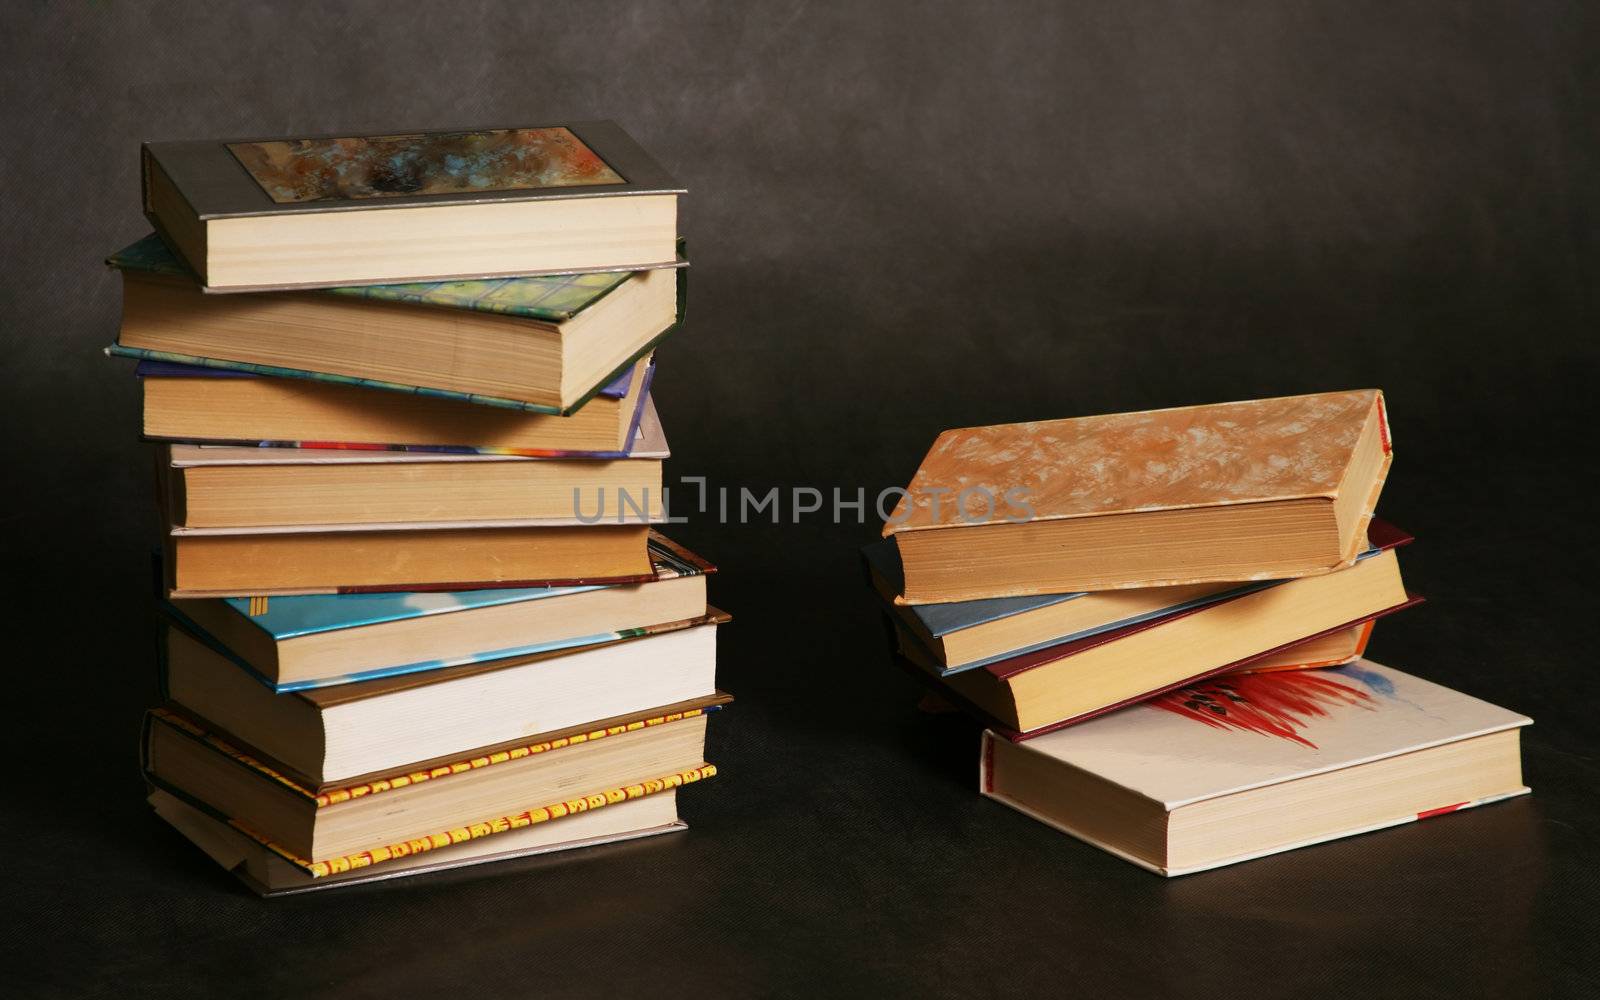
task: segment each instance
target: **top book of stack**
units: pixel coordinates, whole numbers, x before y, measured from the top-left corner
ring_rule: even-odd
[[[613,122],[589,122],[555,126],[433,131],[398,135],[297,137],[145,143],[141,152],[144,212],[210,291],[252,291],[528,275],[679,267],[675,246],[679,185]]]
[[[1376,389],[1310,395],[946,431],[936,440],[883,531],[895,540],[904,572],[903,604],[939,603],[986,598],[1309,576],[1349,567],[1363,549],[1367,529],[1393,457],[1383,397]]]

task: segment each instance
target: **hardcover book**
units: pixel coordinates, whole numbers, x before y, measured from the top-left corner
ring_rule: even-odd
[[[997,598],[941,604],[907,605],[893,603],[904,587],[898,554],[891,540],[882,540],[862,547],[870,583],[898,621],[938,663],[941,676],[972,669],[1034,651],[1159,618],[1268,587],[1277,581],[1259,581],[1242,584],[1225,583]],[[1368,526],[1368,554],[1408,543],[1412,536],[1376,517]]]
[[[643,714],[667,714],[715,700],[716,631],[730,617],[712,607],[695,618],[637,629],[608,642],[386,676],[358,682],[278,693],[207,637],[192,633],[180,622],[169,623],[163,633],[162,685],[164,697],[232,737],[232,741],[308,786],[323,787],[456,759],[479,748],[558,734],[570,729]]]
[[[162,610],[280,693],[368,680],[603,643],[642,633],[660,624],[696,618],[706,612],[706,578],[716,567],[659,533],[649,543],[653,575],[649,581],[637,584],[485,589],[455,592],[393,593],[180,599],[162,604]]]
[[[648,714],[609,725],[507,746],[484,748],[458,759],[340,787],[320,789],[304,784],[233,743],[229,737],[171,708],[154,709],[146,718],[142,743],[144,776],[155,787],[206,805],[293,858],[315,859],[325,874],[340,866],[336,860],[357,857],[464,825],[516,815],[532,803],[548,803],[582,797],[703,768],[707,715],[721,706],[712,705],[663,714]]]
[[[1428,818],[1526,793],[1521,772],[1519,731],[1529,718],[1379,664],[1364,660],[1336,669],[1223,677],[1179,689],[1119,712],[1018,745],[986,733],[980,756],[981,793],[1108,852],[1162,875],[1183,875],[1358,833]]]
[[[1345,631],[1421,602],[1405,590],[1394,549],[1380,550],[1335,573],[1287,580],[1241,595],[998,661],[977,669],[939,676],[939,664],[901,627],[899,649],[912,670],[1011,739],[1032,738],[1212,674],[1235,670],[1314,638]]]
[[[141,157],[144,213],[211,291],[260,290],[673,267],[678,197],[685,191],[613,122],[588,122],[525,127],[456,129],[379,135],[288,136],[143,144]]]
[[[142,359],[136,369],[143,399],[142,436],[147,440],[308,449],[363,449],[572,458],[622,458],[632,453],[639,436],[660,428],[650,393],[656,366],[647,355],[577,411],[564,417],[444,398],[417,391],[372,393],[365,387],[315,378],[281,378],[232,369]]]
[[[174,526],[189,529],[288,528],[294,526],[424,523],[448,512],[453,523],[533,524],[595,511],[617,513],[635,508],[649,517],[664,516],[662,464],[670,451],[658,417],[647,401],[641,436],[631,454],[613,459],[540,457],[420,450],[260,448],[174,444],[162,446],[166,496]]]
[[[212,298],[201,294],[193,276],[152,236],[107,259],[122,272],[124,299],[121,329],[111,354],[435,396],[542,413],[572,414],[649,352],[682,320],[687,285],[684,271],[623,272],[594,275],[450,282]]]
[[[882,532],[896,541],[904,575],[904,603],[927,604],[1010,596],[1288,578],[1329,572],[1348,566],[1359,552],[1393,455],[1382,392],[1365,390],[954,430],[940,434]]]

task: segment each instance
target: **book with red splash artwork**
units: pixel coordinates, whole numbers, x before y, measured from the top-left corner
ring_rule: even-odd
[[[1195,872],[1526,794],[1521,768],[1520,731],[1531,719],[1363,658],[1340,668],[1223,676],[1171,691],[1127,709],[1023,743],[1014,743],[986,731],[980,759],[981,793],[1141,867],[1169,876]]]

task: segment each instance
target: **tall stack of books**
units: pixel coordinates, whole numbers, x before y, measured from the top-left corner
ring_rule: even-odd
[[[1367,390],[954,430],[939,436],[884,528],[885,539],[864,549],[871,583],[886,603],[898,662],[930,688],[934,704],[963,708],[985,724],[979,777],[982,793],[1162,875],[1183,874],[1524,793],[1518,737],[1523,717],[1362,658],[1375,620],[1420,602],[1402,584],[1397,551],[1411,536],[1372,516],[1393,457],[1383,393]]]
[[[157,487],[165,530],[159,561],[163,704],[147,716],[142,758],[156,813],[260,892],[298,891],[680,830],[675,790],[716,773],[703,757],[708,715],[730,699],[715,688],[715,630],[729,618],[706,603],[706,562],[658,533],[667,443],[653,402],[654,348],[682,321],[685,265],[676,230],[678,185],[613,123],[355,137],[156,143],[143,147],[144,212],[158,231],[109,258],[124,278],[123,325],[110,353],[139,359],[144,437],[158,442]]]

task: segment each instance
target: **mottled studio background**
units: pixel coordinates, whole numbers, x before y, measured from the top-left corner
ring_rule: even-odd
[[[805,995],[1292,993],[1506,995],[1592,989],[1597,892],[1593,485],[1599,64],[1594,4],[1405,2],[156,4],[8,2],[0,13],[0,243],[6,463],[6,866],[1,978],[25,995],[497,995],[579,991]],[[1532,799],[1167,883],[975,796],[972,730],[915,713],[911,685],[888,666],[852,554],[872,525],[688,526],[680,534],[723,566],[713,593],[738,619],[724,634],[721,680],[741,701],[712,725],[716,782],[684,794],[687,836],[371,890],[258,903],[146,812],[134,764],[138,712],[154,695],[146,554],[155,532],[131,366],[98,355],[117,329],[119,285],[99,259],[147,230],[137,210],[139,140],[549,122],[615,117],[690,188],[684,219],[694,261],[689,327],[662,350],[658,398],[675,454],[668,470],[732,487],[902,485],[940,428],[1376,384],[1388,391],[1398,454],[1381,511],[1419,536],[1404,570],[1432,603],[1378,627],[1374,656],[1534,715],[1526,756]]]

